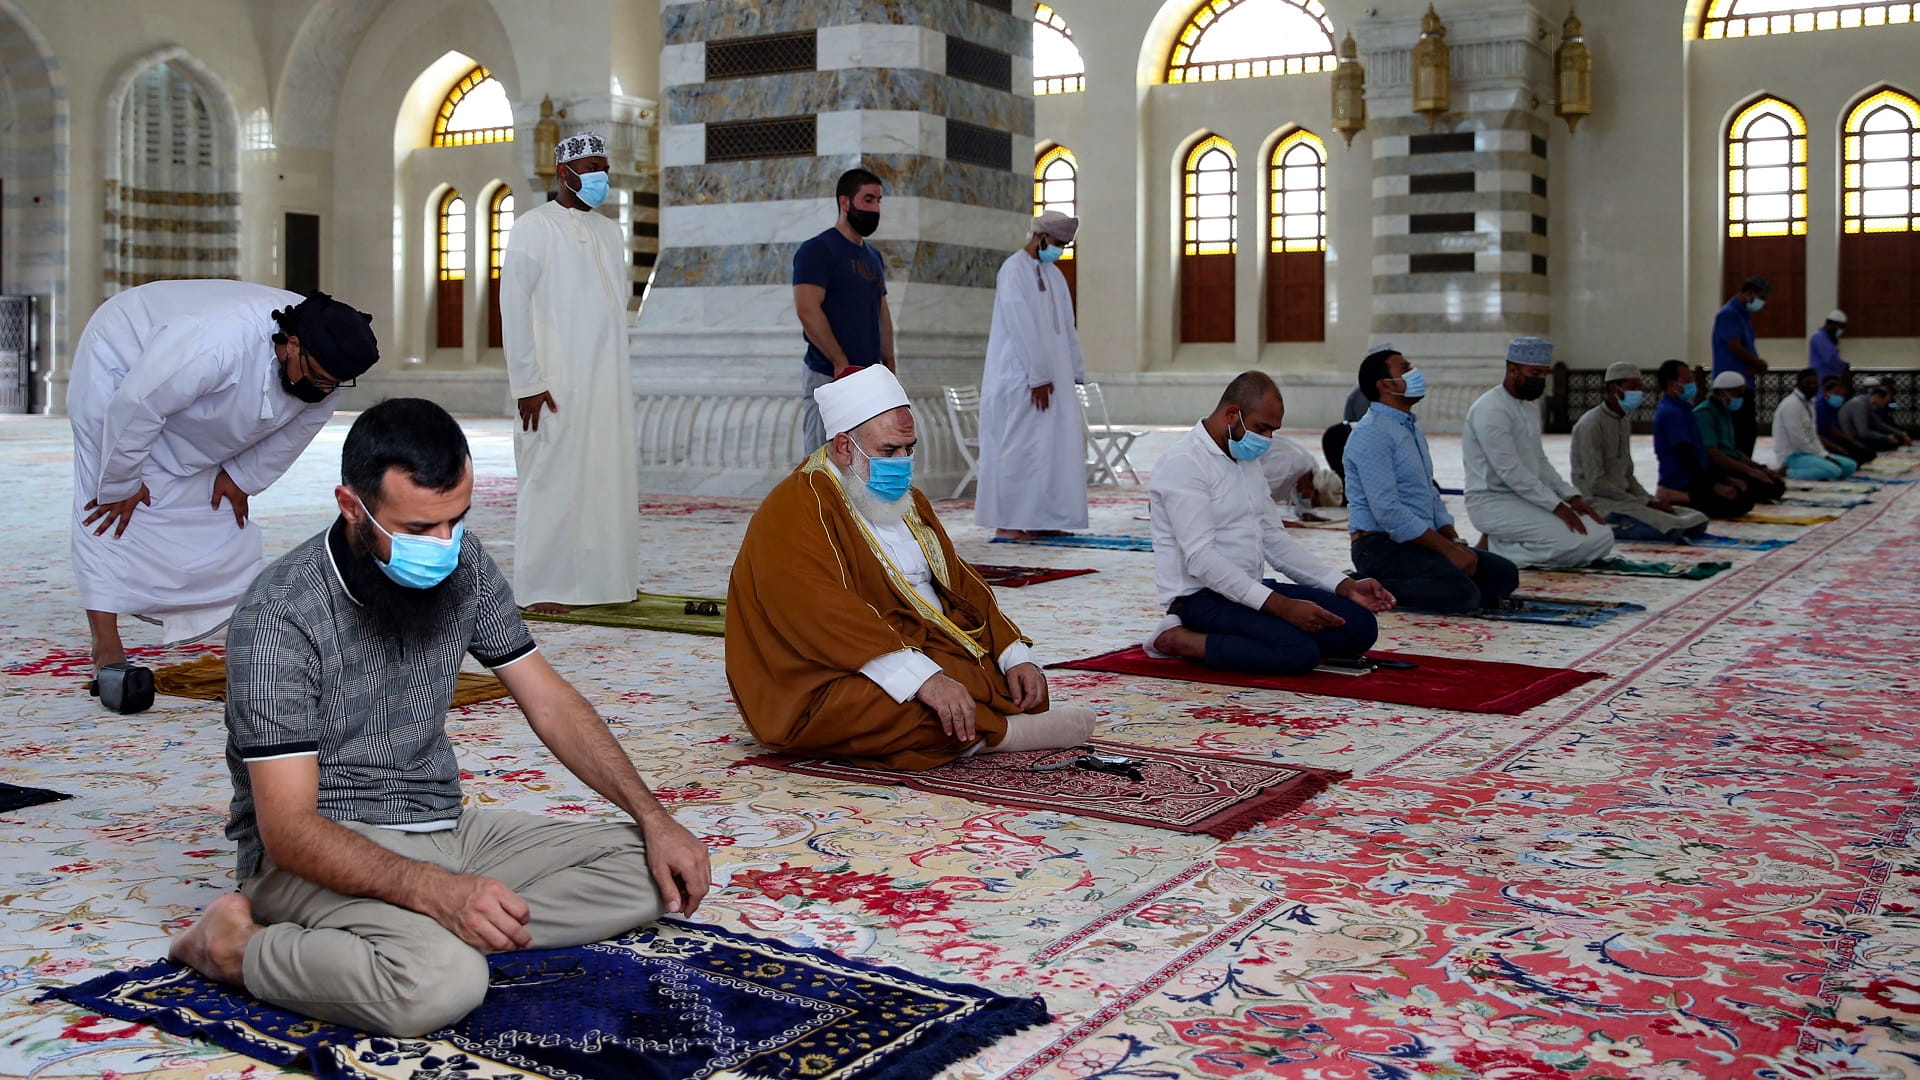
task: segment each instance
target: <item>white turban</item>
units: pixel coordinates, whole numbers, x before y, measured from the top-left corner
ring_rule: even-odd
[[[1745,378],[1742,374],[1732,371],[1722,371],[1713,378],[1711,385],[1711,390],[1745,390]]]
[[[1530,366],[1547,366],[1550,362],[1554,351],[1551,343],[1537,337],[1516,337],[1507,344],[1506,362]]]
[[[606,143],[597,133],[589,132],[580,132],[560,141],[555,148],[555,163],[562,164],[589,157],[607,157]]]
[[[1054,210],[1048,210],[1034,217],[1031,228],[1031,234],[1043,234],[1062,243],[1069,243],[1075,238],[1081,220]]]
[[[829,438],[852,430],[868,420],[899,407],[909,405],[907,394],[892,371],[877,363],[863,368],[814,390],[814,399],[818,407],[825,431]]]

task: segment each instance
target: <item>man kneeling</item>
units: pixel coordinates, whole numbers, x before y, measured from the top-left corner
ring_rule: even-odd
[[[1274,380],[1260,371],[1248,371],[1231,381],[1214,410],[1159,459],[1148,482],[1158,591],[1168,613],[1144,644],[1149,656],[1188,658],[1218,669],[1267,674],[1297,674],[1311,669],[1328,658],[1360,657],[1378,638],[1374,613],[1392,608],[1395,598],[1378,581],[1351,579],[1324,564],[1288,533],[1258,463],[1284,419],[1284,404]],[[1261,578],[1263,558],[1299,585]]]
[[[411,1037],[441,1028],[470,1012],[487,993],[487,953],[570,946],[614,936],[668,912],[691,913],[711,884],[707,852],[656,802],[599,716],[546,662],[519,617],[509,585],[480,543],[463,530],[474,480],[465,437],[451,416],[428,400],[395,398],[364,412],[346,437],[336,523],[265,569],[241,599],[228,635],[227,759],[235,791],[227,835],[239,843],[240,893],[217,900],[172,946],[170,957],[285,1009],[374,1032]],[[570,771],[630,816],[634,824],[563,821],[520,812],[463,809],[458,764],[444,725],[462,658],[468,653],[497,673],[541,740]]]
[[[875,364],[814,391],[829,440],[774,489],[755,512],[734,565],[729,586],[725,660],[729,684],[747,724],[761,744],[778,753],[840,759],[871,767],[922,770],[980,751],[1012,751],[1075,746],[1091,734],[1095,716],[1083,707],[1049,707],[1046,679],[1030,658],[1029,643],[1001,612],[988,585],[957,553],[929,502],[911,486],[917,432],[906,394],[891,371]]]

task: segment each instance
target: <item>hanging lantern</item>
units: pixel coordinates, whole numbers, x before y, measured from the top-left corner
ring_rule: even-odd
[[[533,137],[533,165],[536,174],[550,189],[555,179],[557,170],[553,159],[559,139],[559,122],[556,118],[554,105],[549,95],[543,98],[540,108],[540,117],[534,126]]]
[[[1365,92],[1365,72],[1357,57],[1357,46],[1350,31],[1340,49],[1338,64],[1332,76],[1333,95],[1331,127],[1344,137],[1349,147],[1354,136],[1365,128],[1367,119]]]
[[[1578,122],[1592,113],[1592,56],[1584,40],[1583,27],[1575,12],[1571,9],[1562,30],[1562,41],[1555,53],[1556,89],[1555,114],[1566,120],[1570,133],[1576,130]]]
[[[1445,40],[1446,28],[1430,3],[1429,11],[1424,15],[1420,39],[1414,46],[1412,57],[1413,77],[1413,110],[1428,117],[1430,127],[1450,109],[1450,50]]]

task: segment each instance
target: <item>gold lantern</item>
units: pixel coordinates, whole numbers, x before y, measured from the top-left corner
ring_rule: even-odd
[[[1555,54],[1555,114],[1566,120],[1570,133],[1576,131],[1578,122],[1592,113],[1592,57],[1583,37],[1583,27],[1575,12],[1571,10],[1562,29],[1562,40]]]
[[[1354,135],[1365,129],[1367,118],[1365,91],[1365,72],[1357,57],[1357,46],[1350,31],[1340,48],[1338,64],[1332,76],[1333,95],[1331,127],[1344,137],[1350,147]]]
[[[1413,78],[1413,110],[1427,116],[1431,128],[1450,108],[1450,51],[1445,39],[1447,30],[1431,4],[1423,19],[1421,37],[1414,47],[1412,56]]]
[[[533,165],[536,174],[550,191],[555,181],[557,172],[554,157],[559,139],[559,124],[552,99],[548,96],[543,98],[540,108],[540,117],[533,129]],[[562,109],[558,115],[563,118],[566,113]]]

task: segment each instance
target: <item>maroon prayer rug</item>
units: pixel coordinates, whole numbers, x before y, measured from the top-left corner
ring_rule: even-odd
[[[977,754],[922,772],[868,769],[841,763],[765,754],[739,762],[852,783],[898,785],[986,804],[1062,813],[1226,839],[1259,823],[1293,811],[1331,784],[1349,778],[1349,773],[1240,758],[1093,740],[1085,747],[1137,760],[1141,779],[1070,767],[1052,771],[1033,771],[1032,766],[1072,758],[1086,749]]]
[[[1070,569],[992,564],[974,564],[974,568],[989,585],[996,588],[1013,588],[1079,576],[1098,573],[1092,568]]]
[[[1050,667],[1113,673],[1330,696],[1369,701],[1479,713],[1517,714],[1550,700],[1589,681],[1605,677],[1603,673],[1426,655],[1373,651],[1369,656],[1418,664],[1414,670],[1379,669],[1362,676],[1316,672],[1295,676],[1260,675],[1216,670],[1181,659],[1158,660],[1147,656],[1141,647],[1135,646],[1097,656],[1058,664]]]

